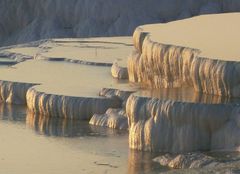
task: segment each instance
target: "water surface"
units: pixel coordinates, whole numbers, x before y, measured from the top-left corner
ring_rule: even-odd
[[[164,172],[177,173],[208,173],[210,170],[213,174],[215,169],[171,170],[158,164],[153,162],[152,159],[161,154],[129,150],[128,145],[128,132],[99,127],[91,126],[87,122],[81,121],[56,118],[51,118],[39,116],[29,113],[24,106],[12,105],[14,106],[0,104],[0,173],[9,174],[43,174],[73,174],[77,173],[86,174],[104,174],[108,173],[121,174],[155,174]],[[238,172],[240,153],[218,152],[208,152],[207,154],[216,158],[226,163],[215,171],[222,173],[228,169],[231,171]]]
[[[25,107],[21,106],[0,105],[0,164],[0,173],[9,174],[17,173],[20,174],[43,174],[49,174],[94,173],[114,173],[118,174],[129,173],[135,174],[140,173],[155,173],[160,170],[164,170],[157,163],[153,163],[151,159],[158,154],[143,153],[135,151],[130,151],[128,147],[128,133],[125,131],[120,131],[99,127],[90,126],[87,122],[54,118],[50,118],[34,115],[26,111]]]

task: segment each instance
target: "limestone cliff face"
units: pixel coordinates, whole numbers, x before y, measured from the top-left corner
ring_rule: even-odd
[[[127,102],[126,112],[127,112],[129,124],[129,144],[130,148],[135,149],[149,151],[168,152],[172,153],[185,152],[204,150],[235,149],[237,149],[240,145],[240,141],[238,137],[240,136],[240,127],[239,123],[240,117],[240,110],[238,104],[210,104],[190,103],[178,102],[167,100],[163,100],[151,98],[138,97],[133,94],[129,98]]]
[[[183,1],[175,0],[130,0],[74,0],[53,0],[49,1],[41,0],[1,0],[0,5],[0,14],[1,18],[0,27],[0,45],[7,45],[25,42],[47,38],[68,37],[108,36],[113,35],[131,35],[133,31],[137,26],[148,23],[155,23],[164,22],[191,17],[196,15],[210,13],[216,13],[236,11],[240,11],[240,4],[238,0],[181,0]]]
[[[152,41],[150,35],[145,32],[141,28],[137,28],[134,33],[133,37],[135,49],[128,60],[128,69],[130,82],[140,82],[144,86],[150,88],[168,88],[188,86],[194,87],[195,91],[210,94],[227,96],[240,97],[240,79],[238,78],[240,74],[240,63],[231,61],[216,60],[200,57],[200,50],[159,43]]]

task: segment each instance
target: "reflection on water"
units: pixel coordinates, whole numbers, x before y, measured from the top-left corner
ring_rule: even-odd
[[[128,173],[131,174],[141,174],[145,173],[149,174],[153,174],[169,170],[168,168],[160,166],[158,163],[155,163],[151,160],[154,158],[159,155],[155,153],[144,152],[133,150],[129,150],[128,165]]]
[[[35,155],[42,156],[39,162],[43,163],[40,169],[47,173],[52,173],[51,169],[46,172],[47,168],[44,163],[51,163],[55,160],[58,165],[56,169],[62,166],[67,166],[61,159],[57,159],[64,143],[67,148],[64,153],[67,153],[69,162],[69,167],[65,167],[65,171],[70,171],[74,167],[71,160],[81,160],[79,161],[75,161],[79,163],[77,172],[82,170],[93,171],[92,173],[112,173],[127,173],[131,174],[144,173],[156,173],[156,171],[160,171],[160,166],[152,161],[152,154],[134,151],[129,151],[128,146],[128,133],[124,131],[109,129],[102,127],[92,126],[85,122],[75,120],[56,118],[46,117],[33,114],[27,111],[26,107],[17,105],[13,106],[12,105],[0,104],[0,117],[3,119],[0,122],[0,131],[12,132],[10,135],[5,135],[10,139],[6,141],[7,145],[0,144],[0,148],[5,148],[12,154],[11,158],[14,159],[14,153],[21,153],[19,149],[12,149],[12,147],[5,147],[13,141],[13,145],[16,140],[19,147],[26,147],[27,149],[22,155],[18,155],[21,162],[19,163],[20,167],[15,167],[21,174],[24,168],[24,162],[29,163],[34,162],[32,154],[34,150]],[[6,173],[11,170],[6,165],[2,170]],[[71,155],[73,149],[74,154],[78,154],[78,159]],[[12,125],[13,121],[19,123],[18,126]],[[51,154],[51,159],[44,154]],[[21,140],[23,136],[24,141],[18,141],[19,137]],[[55,144],[52,150],[50,144]],[[86,164],[82,164],[82,160],[84,160]],[[33,129],[36,134],[31,133]],[[50,147],[51,151],[45,149]],[[5,164],[0,161],[0,164]],[[38,167],[33,170],[38,170]],[[82,172],[85,173],[90,173],[92,172]],[[0,153],[0,158],[2,157]]]
[[[34,129],[37,133],[49,136],[55,136],[72,137],[89,135],[91,132],[90,128],[89,127],[86,123],[75,120],[70,120],[58,118],[47,117],[43,116],[35,115],[28,111],[26,119],[26,123],[30,128]]]
[[[3,120],[20,121],[25,121],[26,115],[26,107],[21,105],[13,105],[0,103],[0,119]]]
[[[190,102],[197,103],[218,104],[219,103],[240,103],[240,98],[232,98],[223,96],[209,95],[195,92],[193,88],[172,88],[166,89],[162,88],[164,89],[145,90],[144,90],[137,92],[137,95],[149,97],[153,97],[161,99],[168,99],[178,101]]]
[[[151,160],[160,154],[128,150],[128,133],[123,131],[114,130],[101,127],[91,126],[86,122],[81,121],[46,117],[32,114],[26,111],[25,106],[0,104],[0,109],[0,149],[2,149],[0,156],[0,165],[1,165],[0,172],[6,174],[11,173],[30,174],[37,170],[44,174],[63,173],[110,173],[146,174],[156,174],[162,172],[172,172],[169,168],[163,167],[156,163]],[[238,153],[224,153],[220,154],[217,152],[208,154],[226,162],[239,160],[240,156]],[[18,163],[13,169],[11,164],[16,163],[18,160]],[[22,151],[23,147],[28,150]],[[189,173],[187,170],[183,173]],[[18,148],[15,147],[17,142]],[[20,124],[12,124],[16,122]],[[28,169],[26,173],[26,168]]]
[[[117,135],[126,134],[126,131],[117,130],[111,129],[107,129],[103,127],[101,127],[89,125],[87,121],[74,120],[70,119],[63,118],[49,117],[34,114],[30,112],[27,112],[26,123],[29,127],[35,130],[38,134],[42,134],[48,136],[72,137],[77,137],[92,136],[97,137],[112,136]]]

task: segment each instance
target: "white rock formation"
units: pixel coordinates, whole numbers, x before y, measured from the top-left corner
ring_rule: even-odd
[[[118,99],[122,103],[120,108],[116,109],[111,108],[106,111],[106,113],[102,114],[94,114],[89,123],[89,124],[97,126],[107,127],[115,129],[127,130],[128,128],[128,119],[126,113],[126,104],[128,97],[135,91],[126,91],[115,89],[108,88],[104,88],[100,91],[99,95],[105,97],[109,98]]]
[[[99,93],[99,95],[104,97],[111,98],[115,98],[115,97],[121,100],[122,104],[122,107],[120,108],[125,108],[127,100],[130,95],[136,91],[126,91],[117,89],[109,88],[103,88]]]
[[[131,37],[116,37],[114,38],[102,38],[80,39],[64,39],[52,40],[7,47],[0,49],[0,56],[15,56],[19,55],[28,56],[32,59],[20,63],[10,68],[1,68],[0,78],[9,81],[0,81],[1,100],[4,102],[20,104],[27,104],[29,111],[34,114],[48,116],[75,119],[84,120],[88,120],[95,114],[104,114],[110,108],[120,108],[125,104],[130,92],[124,92],[133,88],[125,81],[121,81],[113,80],[110,74],[110,66],[114,60],[123,61],[127,54],[132,48]],[[101,96],[98,95],[99,90],[105,87],[117,88],[112,91],[110,90],[104,90]],[[62,58],[57,57],[58,54],[62,55]],[[16,83],[13,81],[20,81],[23,83]],[[96,54],[90,51],[97,50]],[[70,62],[75,64],[65,63]]]
[[[111,68],[111,73],[114,78],[121,79],[128,79],[128,69],[127,67],[123,67],[119,66],[117,62],[114,62]]]
[[[43,92],[39,92],[33,88],[32,88],[27,91],[26,97],[27,103],[27,104],[29,111],[30,111],[37,114],[48,116],[73,119],[89,120],[92,116],[93,114],[98,113],[96,114],[101,114],[105,113],[108,108],[118,108],[121,106],[121,102],[116,98],[102,98],[98,97],[94,98],[88,97],[75,97],[59,95],[47,94]]]
[[[192,48],[181,46],[177,46],[166,43],[167,44],[161,42],[161,36],[158,40],[154,38],[157,31],[154,30],[154,25],[151,25],[153,31],[155,35],[151,33],[147,34],[148,30],[144,30],[144,26],[135,30],[133,37],[135,49],[128,60],[128,69],[130,82],[140,82],[143,86],[153,88],[167,88],[189,86],[194,87],[195,91],[201,92],[209,94],[228,96],[239,97],[240,95],[240,82],[239,78],[240,72],[240,62],[229,59],[222,60],[202,57],[204,54],[209,55],[205,51],[202,56],[202,51],[197,48]],[[238,14],[229,14],[225,15],[218,15],[199,17],[192,19],[192,21],[199,19],[200,22],[203,19],[217,19],[217,21],[221,21],[220,19],[230,18],[239,19],[240,15]],[[235,44],[234,48],[232,47],[233,53],[237,49],[237,45]],[[168,24],[158,26],[159,28],[167,26]],[[235,43],[233,39],[230,39],[232,45]],[[170,42],[172,37],[169,34]],[[234,38],[234,33],[230,36]],[[177,23],[181,25],[181,22]],[[238,60],[234,57],[234,60]]]
[[[149,151],[168,152],[172,153],[185,152],[204,150],[229,149],[237,150],[240,145],[240,141],[238,137],[240,136],[240,127],[239,123],[240,117],[240,108],[238,104],[213,104],[195,103],[177,102],[169,100],[163,100],[154,98],[140,97],[133,94],[129,98],[126,105],[126,112],[128,116],[129,124],[129,144],[130,148],[140,150]]]
[[[46,38],[67,37],[75,37],[121,35],[130,35],[136,27],[142,24],[149,23],[164,22],[194,16],[200,14],[239,11],[240,9],[240,4],[238,0],[200,0],[196,1],[192,0],[151,0],[147,1],[143,0],[123,0],[119,1],[111,0],[68,0],[68,3],[64,0],[54,0],[50,1],[36,0],[21,0],[13,2],[10,0],[1,0],[0,5],[0,14],[1,18],[0,29],[0,44],[8,44],[24,42]]]
[[[0,81],[0,98],[1,102],[9,103],[10,104],[26,104],[26,94],[28,90],[29,89],[33,86],[38,84],[26,83],[13,82],[7,81]]]
[[[126,130],[128,129],[128,120],[125,112],[124,109],[113,109],[111,108],[107,110],[105,114],[94,114],[89,123],[89,124],[97,126],[107,127],[115,129]]]

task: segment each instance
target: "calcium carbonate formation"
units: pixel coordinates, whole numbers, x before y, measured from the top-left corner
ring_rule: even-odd
[[[129,147],[136,150],[174,153],[198,151],[230,149],[239,151],[240,143],[240,122],[240,107],[237,102],[233,103],[230,102],[222,103],[213,96],[209,99],[195,95],[191,96],[196,102],[178,100],[153,96],[149,97],[143,96],[135,92],[139,90],[135,85],[136,90],[128,91],[110,88],[104,88],[100,91],[99,96],[93,97],[80,97],[54,94],[38,91],[34,84],[0,81],[0,95],[2,102],[18,104],[27,104],[29,112],[34,116],[32,121],[29,115],[29,124],[35,119],[51,117],[56,117],[68,119],[90,120],[90,125],[102,126],[117,129],[122,129],[129,130]],[[193,88],[197,92],[229,97],[240,97],[240,62],[204,58],[200,56],[201,50],[197,48],[191,48],[166,44],[154,41],[153,36],[140,27],[135,30],[133,37],[134,46],[135,48],[128,59],[128,68],[122,67],[117,63],[99,63],[94,59],[92,62],[84,59],[60,58],[56,56],[49,57],[39,54],[34,55],[35,59],[41,59],[41,61],[55,61],[51,63],[57,63],[56,61],[62,61],[80,64],[107,66],[112,65],[111,72],[113,77],[120,79],[127,79],[131,82],[139,83],[146,90],[166,88]],[[104,75],[102,79],[92,78],[100,83],[109,73],[104,71]],[[76,73],[68,73],[72,75],[82,75],[83,71]],[[187,167],[194,165],[191,162],[186,164]],[[49,49],[45,43],[42,49]],[[53,126],[46,121],[46,126]],[[45,117],[35,117],[35,115],[41,115]],[[186,157],[178,157],[184,161]],[[88,72],[83,77],[81,78],[87,78]],[[64,46],[73,44],[70,42]],[[85,48],[90,45],[82,45]],[[71,86],[79,85],[75,83]],[[114,83],[109,84],[114,86]]]
[[[89,124],[97,126],[107,127],[115,129],[126,130],[128,129],[128,120],[124,109],[113,109],[111,108],[107,110],[105,114],[94,114],[91,119],[89,123]]]
[[[129,79],[133,82],[140,82],[144,87],[153,88],[168,88],[189,86],[194,87],[195,91],[210,94],[227,96],[240,97],[240,79],[238,78],[240,74],[240,63],[238,62],[204,58],[199,56],[201,50],[165,44],[152,41],[150,35],[145,33],[142,28],[137,28],[133,35],[135,50],[129,58],[128,63]]]
[[[118,108],[121,106],[121,102],[117,99],[111,98],[104,98],[98,97],[94,98],[86,97],[77,97],[65,96],[59,95],[47,94],[43,92],[39,92],[33,88],[32,88],[27,91],[26,97],[28,109],[32,112],[38,114],[49,116],[74,119],[89,120],[92,116],[92,115],[96,113],[99,114],[103,114],[109,108]]]
[[[117,98],[95,97],[97,98],[79,97],[63,96],[59,95],[47,94],[43,92],[39,92],[33,88],[36,84],[4,81],[0,81],[1,101],[12,104],[27,104],[29,111],[40,115],[57,117],[73,119],[89,120],[93,114],[103,114],[109,108],[121,108],[122,102]]]
[[[127,67],[125,67],[119,66],[117,62],[113,63],[113,64],[111,68],[111,72],[113,77],[119,79],[128,79],[128,71]]]
[[[2,81],[1,79],[0,84],[0,98],[1,102],[9,103],[10,104],[26,104],[26,94],[28,90],[28,89],[37,84],[25,83],[14,82],[6,81]]]
[[[127,100],[130,95],[136,91],[126,91],[117,89],[109,88],[103,88],[99,93],[99,95],[104,97],[111,98],[118,98],[122,103],[122,108],[125,108]]]
[[[140,97],[133,94],[128,98],[126,110],[129,121],[129,144],[130,148],[139,150],[176,153],[183,152],[187,152],[203,150],[236,149],[240,146],[240,142],[239,138],[240,134],[240,108],[238,104],[213,104],[193,103],[179,102],[168,100],[163,100],[154,98]]]
[[[126,106],[126,110],[129,121],[129,144],[130,148],[139,150],[176,153],[185,152],[227,149],[239,150],[240,142],[238,137],[240,137],[240,105],[237,103],[214,103],[205,98],[206,102],[193,102],[163,98],[146,97],[136,94],[132,94],[128,99]],[[161,43],[161,35],[157,35],[159,31],[151,25],[149,34],[145,26],[137,28],[133,35],[134,49],[128,60],[128,65],[129,81],[141,84],[142,88],[150,89],[175,88],[193,88],[195,92],[210,94],[210,96],[216,95],[228,98],[233,97],[240,97],[240,62],[226,59],[209,58],[202,56],[202,50],[188,47],[165,43]],[[219,15],[214,15],[216,18],[211,18],[211,16],[194,18],[193,21],[200,19],[219,19],[226,17],[236,19],[239,14],[229,14],[229,16]],[[165,26],[161,24],[158,29]],[[177,29],[175,25],[171,29]],[[235,46],[232,51],[235,53]],[[169,42],[174,41],[169,38]]]
[[[103,114],[94,114],[91,119],[89,123],[89,124],[97,126],[109,127],[110,128],[116,129],[127,130],[128,128],[128,119],[125,111],[126,109],[126,104],[128,97],[135,91],[126,91],[115,89],[108,88],[104,88],[100,91],[99,95],[102,96],[109,98],[113,98],[118,99],[122,103],[120,107],[117,109],[110,108]]]

